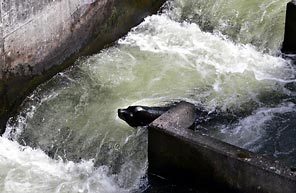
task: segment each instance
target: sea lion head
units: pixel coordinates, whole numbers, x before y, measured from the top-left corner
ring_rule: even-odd
[[[148,125],[161,115],[160,113],[154,110],[153,109],[153,108],[141,106],[130,106],[126,109],[118,109],[118,114],[119,118],[120,118],[129,124],[130,126],[135,127],[140,126],[144,126]]]

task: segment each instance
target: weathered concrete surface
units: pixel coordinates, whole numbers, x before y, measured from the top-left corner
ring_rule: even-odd
[[[146,16],[157,11],[165,0],[0,0],[0,109],[0,134],[3,129],[9,116],[11,116],[24,98],[38,85],[51,77],[58,72],[73,64],[78,57],[95,53],[100,49],[116,40],[128,32],[130,28],[136,25]]]
[[[285,30],[284,43],[283,41],[282,51],[283,53],[292,54],[296,54],[296,1],[294,0],[287,4],[286,19]]]
[[[148,151],[149,173],[164,177],[176,183],[187,184],[190,186],[204,187],[213,192],[225,192],[229,193],[233,192],[256,193],[295,193],[296,189],[296,173],[293,173],[291,169],[281,165],[279,162],[250,152],[188,129],[187,129],[193,122],[194,116],[193,105],[187,104],[182,104],[170,110],[154,121],[149,127],[148,146]]]

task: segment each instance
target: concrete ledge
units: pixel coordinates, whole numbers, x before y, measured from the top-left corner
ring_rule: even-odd
[[[149,173],[161,176],[170,180],[176,183],[187,184],[190,186],[204,187],[211,190],[219,192],[270,193],[295,193],[296,187],[296,179],[295,174],[288,168],[282,165],[278,161],[267,158],[236,147],[191,130],[187,129],[194,121],[194,106],[187,103],[182,103],[164,114],[156,120],[149,126],[148,149]]]

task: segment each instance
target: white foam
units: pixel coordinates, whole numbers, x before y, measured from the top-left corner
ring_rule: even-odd
[[[15,142],[10,141],[0,136],[0,192],[5,193],[19,193],[20,191],[23,193],[58,193],[69,192],[76,193],[74,192],[101,193],[108,193],[127,192],[127,190],[121,189],[116,183],[114,179],[115,176],[110,175],[107,167],[103,166],[96,169],[92,160],[86,161],[82,161],[81,163],[65,162],[58,160],[54,160],[48,157],[43,151],[21,146]]]
[[[236,44],[226,38],[201,31],[198,25],[194,23],[189,23],[185,22],[181,23],[171,20],[167,15],[155,15],[146,18],[144,22],[130,32],[126,38],[119,40],[120,45],[121,44],[132,46],[138,46],[141,50],[146,51],[165,54],[170,53],[179,55],[189,62],[192,56],[196,60],[190,64],[194,67],[198,67],[203,64],[206,65],[213,66],[218,74],[235,73],[243,73],[246,71],[252,71],[259,80],[268,79],[271,75],[278,76],[276,69],[288,67],[286,61],[280,58],[271,56],[257,51],[255,48],[249,45]],[[189,65],[185,62],[178,65]],[[280,79],[285,77],[279,77]]]
[[[166,69],[165,73],[170,69],[175,69],[179,74],[186,73],[190,80],[184,79],[178,79],[180,84],[187,93],[190,89],[194,89],[194,86],[185,83],[185,81],[197,82],[195,88],[203,88],[207,87],[208,99],[202,99],[200,98],[203,93],[193,93],[197,95],[196,99],[205,101],[208,106],[219,106],[223,104],[227,109],[227,106],[239,105],[248,101],[256,92],[259,96],[261,92],[265,92],[271,88],[275,88],[280,84],[295,82],[295,75],[294,70],[289,61],[257,51],[255,47],[232,42],[220,34],[214,34],[202,32],[197,24],[185,22],[180,23],[172,20],[166,14],[156,15],[146,18],[144,22],[135,28],[123,39],[119,40],[119,44],[124,46],[135,47],[146,53],[153,53],[160,58],[159,70]],[[153,85],[163,77],[152,80]],[[168,61],[162,60],[162,57],[167,58]],[[174,85],[176,89],[180,89],[178,85]],[[166,76],[164,73],[159,75]],[[213,89],[209,90],[209,86]],[[234,96],[240,96],[239,98]]]

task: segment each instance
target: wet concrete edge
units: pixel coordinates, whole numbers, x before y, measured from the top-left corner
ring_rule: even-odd
[[[294,193],[296,189],[296,173],[289,168],[273,158],[262,156],[234,146],[195,131],[188,129],[193,122],[194,106],[188,103],[182,103],[161,116],[149,126],[148,143],[148,158],[149,166],[148,171],[150,175],[160,176],[177,184],[183,184],[193,187],[204,188],[208,191],[215,192],[232,192],[255,193]]]

